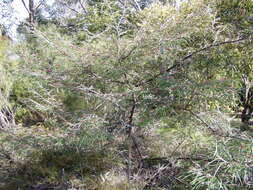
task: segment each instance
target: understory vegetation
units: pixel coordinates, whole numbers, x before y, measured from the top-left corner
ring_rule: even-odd
[[[253,0],[199,0],[173,1],[100,0],[75,1],[55,0],[51,5],[44,1],[22,1],[30,16],[18,24],[17,33],[14,38],[6,24],[13,24],[11,2],[0,2],[2,13],[1,18],[7,20],[1,24],[0,47],[0,189],[7,190],[156,190],[253,190],[253,129],[251,119],[253,108]]]

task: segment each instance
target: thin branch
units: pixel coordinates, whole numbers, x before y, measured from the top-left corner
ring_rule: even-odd
[[[85,7],[84,7],[82,2],[80,1],[82,0],[78,0],[79,3],[85,14],[87,14],[87,11]]]
[[[140,6],[136,0],[132,0],[134,8],[138,11],[141,11],[141,7]]]
[[[177,160],[182,160],[197,161],[206,161],[210,162],[214,160],[213,159],[205,157],[199,157],[201,156],[197,157],[178,157]],[[217,162],[220,162],[220,160],[217,160]]]
[[[128,125],[132,125],[134,113],[135,112],[136,104],[135,97],[133,93],[133,103],[130,113],[129,118]]]
[[[133,144],[137,153],[139,157],[139,162],[141,168],[142,165],[142,160],[143,158],[138,144],[136,138],[133,133],[132,130],[133,117],[135,112],[136,106],[136,99],[134,93],[133,95],[133,105],[130,113],[128,125],[130,126],[130,130],[129,135],[131,138],[133,142]]]
[[[211,133],[216,133],[216,131],[211,127],[210,126],[207,122],[206,122],[200,117],[196,114],[190,110],[187,110],[189,113],[193,115],[196,119],[200,121],[211,131],[213,132]]]
[[[151,78],[144,81],[142,81],[136,84],[135,86],[138,87],[150,82],[154,81],[155,79],[164,74],[169,72],[175,68],[176,68],[183,65],[184,63],[183,62],[189,59],[195,55],[199,53],[210,49],[214,47],[217,47],[228,44],[237,43],[245,40],[248,38],[242,37],[244,38],[240,38],[236,40],[234,40],[226,41],[213,44],[210,45],[202,48],[189,54],[178,61],[173,65],[167,69],[166,70],[165,72],[161,72]]]
[[[72,11],[78,14],[80,14],[80,12],[79,12],[73,8],[72,8],[66,3],[62,3],[62,4]]]
[[[30,12],[24,1],[25,0],[21,0],[24,6],[28,13],[29,15],[30,13]]]
[[[248,141],[250,140],[241,137],[237,135],[224,134],[220,134],[215,130],[206,122],[200,117],[196,114],[190,110],[185,110],[187,111],[191,114],[198,120],[204,124],[213,134],[223,138],[228,138],[240,140],[244,141]]]
[[[125,55],[120,57],[119,60],[120,61],[122,61],[129,57],[134,51],[137,47],[136,46],[134,47]]]
[[[43,3],[41,1],[35,8],[34,10],[36,11]]]
[[[133,99],[132,100],[133,102],[132,107],[130,111],[130,114],[128,118],[128,123],[124,126],[126,126],[128,130],[127,129],[128,138],[132,140],[134,147],[138,155],[138,160],[140,169],[142,166],[142,162],[143,158],[136,139],[132,131],[133,125],[132,126],[133,121],[133,117],[135,112],[136,106],[136,99],[134,93],[132,96]],[[132,148],[130,143],[129,142],[128,151],[128,168],[127,170],[128,182],[130,182],[131,170],[131,150]]]
[[[214,44],[212,44],[203,48],[200,49],[186,56],[181,60],[182,62],[190,58],[194,55],[199,53],[203,51],[205,51],[214,47],[216,47],[228,44],[235,43],[245,40],[247,39],[244,37],[241,38],[237,39],[238,40],[233,40],[221,42]]]

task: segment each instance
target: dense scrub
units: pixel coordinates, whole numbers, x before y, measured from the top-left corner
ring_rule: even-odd
[[[194,0],[178,3],[174,1],[168,2],[105,1],[69,2],[58,0],[52,5],[36,10],[34,15],[30,14],[29,20],[20,24],[18,30],[22,39],[17,44],[4,36],[0,38],[0,158],[0,189],[32,189],[37,190],[56,189],[139,190],[158,189],[196,189],[200,190],[233,189],[251,189],[253,181],[252,160],[252,131],[250,119],[253,110],[252,93],[252,36],[253,4],[252,0],[234,1],[222,1]]]

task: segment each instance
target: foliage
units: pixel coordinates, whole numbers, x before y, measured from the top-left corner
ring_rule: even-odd
[[[15,171],[6,178],[10,184],[2,182],[5,188],[9,188],[13,181],[15,188],[41,188],[39,183],[53,186],[73,184],[73,188],[94,189],[167,189],[250,189],[252,185],[251,167],[252,147],[251,131],[241,131],[241,124],[231,125],[236,119],[231,117],[240,97],[237,93],[242,85],[242,79],[252,81],[252,1],[248,0],[239,1],[201,0],[184,1],[179,4],[143,1],[143,7],[138,1],[89,1],[85,4],[81,1],[59,1],[48,9],[49,19],[43,18],[43,10],[36,15],[44,22],[38,21],[33,31],[26,29],[26,23],[22,23],[19,28],[20,33],[24,34],[24,40],[17,44],[14,51],[19,57],[15,67],[6,67],[0,84],[4,89],[6,100],[16,108],[15,119],[20,126],[1,136],[0,140],[7,145],[2,148],[13,162],[5,165],[2,176],[10,167]],[[6,60],[5,54],[0,54],[0,60]],[[20,180],[25,181],[21,187]]]
[[[7,60],[6,54],[8,43],[7,39],[3,38],[5,37],[0,37],[0,43],[1,41],[0,50],[0,82],[1,96],[1,101],[5,101],[2,98],[6,98],[8,97],[11,86],[11,79],[9,73],[8,74]]]

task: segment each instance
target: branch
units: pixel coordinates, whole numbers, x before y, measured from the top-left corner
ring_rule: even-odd
[[[199,116],[190,110],[184,110],[187,111],[191,114],[198,120],[204,124],[209,130],[210,131],[211,131],[213,135],[216,135],[223,138],[228,138],[235,139],[243,141],[250,141],[247,139],[243,138],[238,135],[222,134],[220,134],[215,130],[206,122]]]
[[[134,51],[137,47],[136,46],[134,47],[125,55],[120,57],[119,60],[120,61],[122,61],[129,57]]]
[[[87,10],[86,9],[83,5],[81,1],[82,0],[78,0],[79,3],[85,14],[87,14]]]
[[[138,11],[141,11],[141,7],[140,6],[136,0],[132,0],[134,8]]]
[[[80,14],[80,12],[79,12],[73,8],[72,8],[66,3],[62,3],[62,4],[72,11],[78,14]]]
[[[196,114],[190,110],[185,110],[187,111],[191,114],[198,120],[202,122],[211,132],[215,134],[217,132],[211,127],[209,127],[211,126],[200,117]]]
[[[206,161],[211,162],[215,160],[207,157],[203,157],[199,156],[200,157],[178,157],[177,160],[182,160],[197,161]],[[220,160],[215,161],[218,162],[220,162]]]
[[[36,6],[35,10],[36,10],[44,3],[41,2]]]
[[[137,157],[139,165],[140,169],[142,167],[142,163],[143,157],[137,141],[135,136],[134,135],[132,131],[132,129],[134,126],[132,125],[133,121],[133,119],[136,107],[136,99],[134,93],[132,96],[133,100],[132,98],[133,103],[132,107],[130,111],[130,116],[129,114],[127,125],[125,125],[127,128],[128,137],[131,138],[132,141],[137,154],[138,154],[138,159]],[[128,176],[130,176],[130,165],[128,167],[129,172],[128,170]],[[130,144],[129,147],[129,154],[131,150]],[[128,158],[130,164],[130,157],[130,155]]]
[[[136,84],[135,86],[138,87],[150,82],[151,82],[157,78],[165,73],[167,73],[174,69],[175,68],[180,67],[178,66],[182,65],[186,63],[182,63],[195,55],[199,53],[210,49],[214,47],[217,47],[228,44],[237,43],[245,40],[248,38],[243,37],[236,40],[227,41],[221,42],[204,47],[198,50],[191,53],[184,57],[166,70],[165,72],[161,72],[151,78],[144,81],[142,81]],[[181,63],[183,64],[180,64]]]
[[[29,15],[30,13],[30,12],[25,3],[24,0],[21,0],[24,6],[28,13]]]
[[[128,119],[128,122],[123,124],[126,126],[127,131],[126,131],[129,137],[131,136],[133,125],[132,125],[134,113],[135,113],[136,103],[135,95],[133,93],[132,96],[133,99],[132,100],[133,102],[130,112]]]
[[[205,51],[214,47],[216,47],[228,44],[235,43],[245,40],[247,39],[245,37],[241,37],[243,38],[240,38],[236,40],[227,41],[221,42],[214,44],[212,44],[203,48],[200,49],[194,52],[193,52],[190,54],[186,56],[181,60],[182,62],[190,58],[194,55],[199,53],[203,51]]]
[[[126,133],[128,134],[128,138],[131,138],[133,142],[138,153],[140,152],[138,152],[139,148],[138,150],[138,144],[137,147],[135,143],[136,143],[135,138],[133,138],[132,131],[132,123],[135,110],[136,103],[135,101],[135,97],[133,93],[133,104],[131,110],[130,109],[130,114],[128,118],[129,120],[126,126]],[[131,156],[132,158],[131,150],[132,148],[130,143],[129,141],[128,148],[128,160],[127,173],[128,183],[130,183],[131,169]]]

